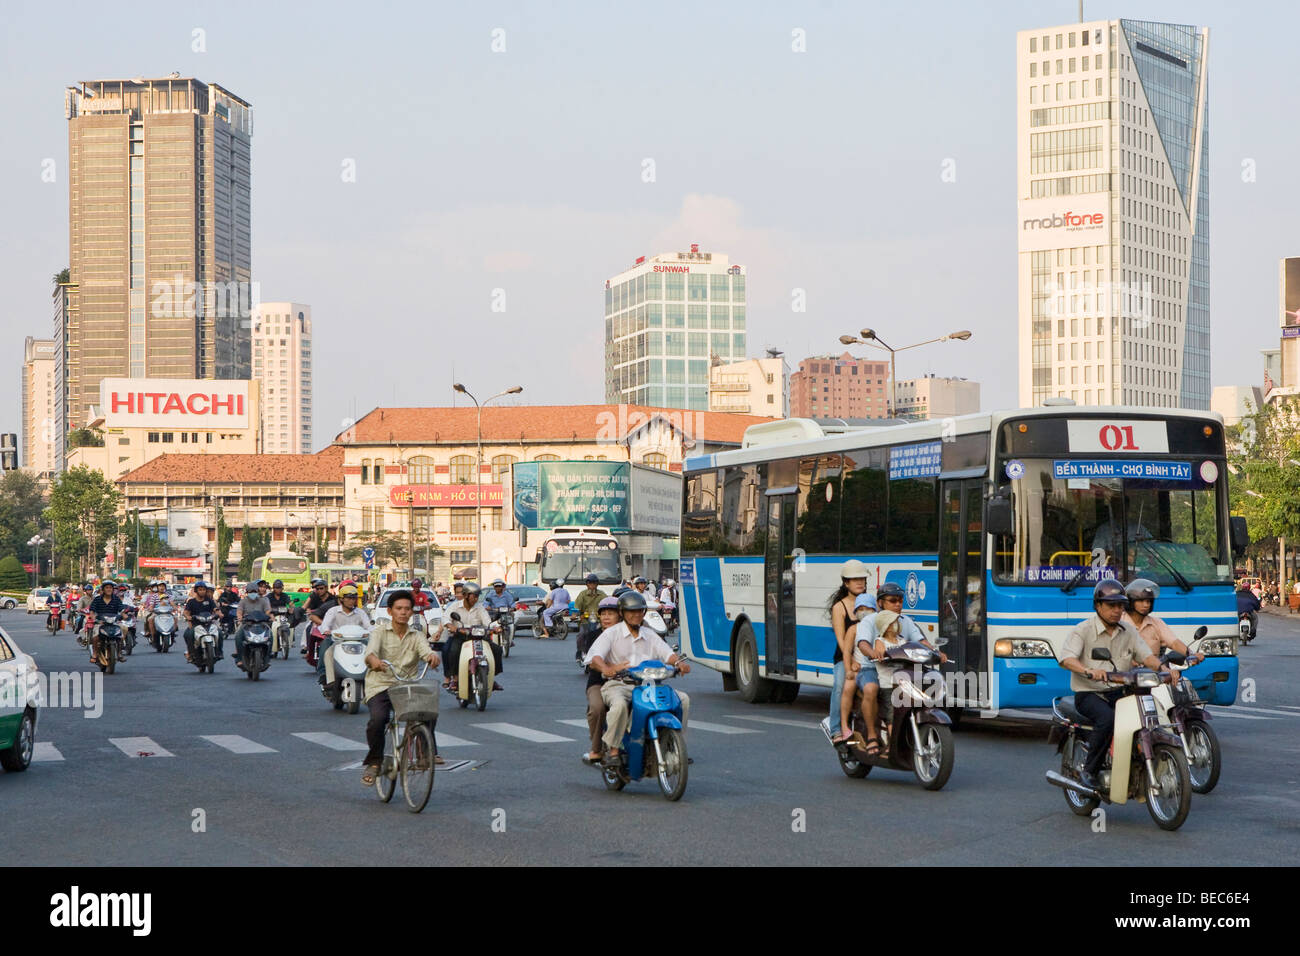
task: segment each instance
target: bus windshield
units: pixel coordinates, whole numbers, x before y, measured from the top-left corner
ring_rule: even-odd
[[[284,557],[267,557],[266,562],[266,573],[273,575],[292,575],[305,574],[309,568],[306,560],[302,558]]]
[[[993,568],[996,581],[1003,584],[1050,584],[1062,587],[1075,579],[1091,584],[1107,576],[1127,580],[1142,576],[1163,585],[1229,584],[1232,580],[1232,565],[1221,529],[1220,502],[1217,479],[1208,483],[1190,467],[1178,479],[1057,477],[1053,461],[1023,459],[1023,475],[1010,482],[1014,497],[1016,531],[1015,538],[998,538]]]
[[[611,541],[552,541],[547,542],[543,549],[543,558],[540,574],[543,580],[549,582],[560,579],[570,582],[581,582],[587,573],[595,573],[600,584],[620,583],[622,579],[618,547]]]

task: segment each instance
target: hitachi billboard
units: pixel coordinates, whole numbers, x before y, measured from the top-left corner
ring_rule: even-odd
[[[170,430],[227,429],[244,429],[249,427],[249,382],[244,380],[191,380],[110,378],[101,381],[101,411],[107,428],[142,427]]]

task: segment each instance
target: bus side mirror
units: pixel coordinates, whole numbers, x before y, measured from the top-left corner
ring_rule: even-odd
[[[1014,512],[1009,490],[1004,489],[986,501],[985,508],[985,529],[990,534],[1014,537]]]
[[[1242,516],[1230,516],[1231,543],[1234,556],[1241,556],[1245,551],[1250,541],[1247,528],[1246,518]]]

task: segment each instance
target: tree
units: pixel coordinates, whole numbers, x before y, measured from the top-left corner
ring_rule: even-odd
[[[81,578],[90,577],[90,572],[98,567],[103,556],[105,543],[113,539],[119,524],[117,511],[122,496],[112,483],[99,472],[85,466],[79,466],[65,472],[56,479],[51,490],[49,507],[44,511],[44,518],[51,526],[60,551],[80,559]]]
[[[222,506],[216,505],[216,555],[213,573],[215,578],[220,579],[224,576],[234,536],[234,531],[225,521]]]
[[[253,561],[269,552],[271,543],[271,532],[269,528],[247,528],[243,529],[241,544],[241,560],[238,571],[239,578],[246,581],[251,578]]]
[[[0,560],[0,590],[19,591],[26,590],[30,583],[30,576],[23,566],[22,562],[12,554]]]
[[[71,429],[67,435],[66,444],[68,449],[74,449],[80,447],[104,447],[103,433],[99,430],[87,428]]]
[[[140,520],[138,513],[132,512],[127,515],[122,524],[119,534],[124,545],[123,554],[129,549],[134,555],[137,541],[137,524],[138,528],[139,553],[134,557],[170,557],[177,551],[164,541],[157,526]],[[119,562],[124,569],[134,571],[136,566],[135,560]]]
[[[1231,512],[1245,517],[1253,539],[1277,538],[1279,549],[1279,579],[1285,576],[1285,538],[1300,538],[1300,404],[1295,397],[1282,396],[1245,417],[1229,434],[1234,451],[1229,460],[1233,473],[1229,483]]]
[[[26,543],[31,537],[39,532],[41,516],[45,506],[38,482],[26,471],[16,470],[6,472],[0,482],[0,554],[24,555],[31,550]]]
[[[61,285],[70,283],[70,268],[65,268],[52,277],[53,284],[56,288]]]

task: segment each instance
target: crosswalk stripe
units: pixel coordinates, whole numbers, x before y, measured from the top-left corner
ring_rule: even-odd
[[[510,723],[500,722],[502,723],[480,723],[473,726],[508,736],[539,743],[572,742],[573,738],[556,735]]]
[[[435,732],[439,750],[445,747],[470,746],[478,746],[477,742],[460,738],[443,732],[439,730]]]
[[[701,730],[729,735],[762,733],[761,731],[746,727],[738,727],[695,720],[690,720],[687,726],[688,731]]]
[[[778,725],[789,726],[812,730],[820,730],[819,723],[789,719],[747,715],[726,715],[728,719],[737,719],[753,721]]]
[[[222,748],[237,754],[266,753],[277,753],[274,749],[255,742],[245,737],[237,735],[201,735],[201,739],[204,739]]]
[[[62,761],[65,759],[58,749],[52,743],[46,742],[36,742],[34,748],[32,762],[49,762]]]
[[[1253,706],[1245,706],[1239,705],[1232,708],[1232,712],[1254,714],[1270,714],[1291,717],[1298,717],[1300,714],[1292,711],[1266,708]],[[1216,706],[1212,712],[1216,714],[1221,713],[1220,709]]]
[[[580,728],[588,728],[588,723],[586,719],[580,718],[573,718],[571,719],[565,719],[557,720],[558,723]]]
[[[351,750],[368,750],[368,745],[328,732],[296,732],[291,735],[306,741],[338,751]]]
[[[147,755],[158,757],[174,757],[172,753],[163,748],[149,737],[126,737],[124,738],[109,738],[109,742],[129,757],[136,758]]]
[[[1210,712],[1216,717],[1221,717],[1270,721],[1278,718],[1267,716],[1255,716],[1230,710],[1214,710]]]

